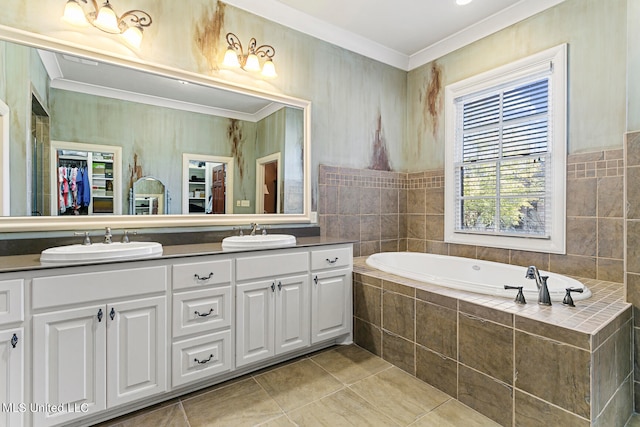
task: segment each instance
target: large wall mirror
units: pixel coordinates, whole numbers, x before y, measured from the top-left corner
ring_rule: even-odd
[[[91,54],[46,40],[24,40],[2,28],[0,37],[0,124],[2,173],[0,177],[0,232],[100,228],[108,224],[113,227],[149,227],[227,225],[251,222],[278,223],[304,223],[310,220],[309,133],[310,102],[304,100],[232,86],[200,75]],[[172,201],[160,215],[135,215],[135,200],[129,200],[134,181],[150,175],[163,183]],[[85,208],[73,192],[77,185],[92,192],[90,205]],[[261,159],[277,158],[277,175],[266,177]],[[88,182],[76,181],[82,172],[88,175]]]

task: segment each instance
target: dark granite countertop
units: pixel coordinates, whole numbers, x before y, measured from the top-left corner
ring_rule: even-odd
[[[93,262],[49,264],[42,264],[40,261],[40,254],[13,255],[7,256],[0,256],[0,273],[17,272],[22,271],[48,269],[92,265],[100,265],[133,262],[140,262],[164,259],[204,256],[209,255],[249,252],[278,250],[287,248],[274,248],[245,250],[223,251],[220,241],[213,243],[204,243],[163,246],[163,254],[158,257],[139,259]],[[336,244],[351,243],[354,242],[341,239],[313,236],[309,237],[297,237],[296,245],[288,248],[301,247],[309,247]]]

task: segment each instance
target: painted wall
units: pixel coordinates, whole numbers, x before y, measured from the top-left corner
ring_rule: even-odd
[[[408,122],[407,139],[402,165],[409,172],[444,168],[444,86],[563,43],[568,43],[568,85],[569,89],[568,150],[570,154],[623,147],[622,135],[626,129],[627,0],[567,0],[557,6],[409,72],[408,77]],[[630,10],[639,8],[630,6]]]
[[[209,0],[190,0],[187,8],[184,3],[167,0],[120,0],[117,10],[142,9],[153,15],[153,25],[145,30],[145,38],[139,52],[132,52],[116,38],[91,28],[77,30],[68,26],[57,17],[62,15],[64,3],[26,0],[5,5],[0,18],[0,24],[25,30],[101,53],[193,72],[268,91],[311,100],[312,169],[313,210],[317,203],[317,170],[320,163],[364,168],[401,169],[402,164],[406,122],[406,72],[394,68],[300,33],[227,5]],[[268,82],[243,72],[219,69],[227,45],[223,35],[231,31],[247,42],[252,37],[275,47],[278,77]]]

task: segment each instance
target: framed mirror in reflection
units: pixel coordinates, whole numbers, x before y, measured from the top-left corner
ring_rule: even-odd
[[[137,179],[133,184],[130,190],[129,203],[129,213],[133,215],[164,215],[169,212],[170,198],[167,190],[164,184],[159,180],[153,177],[148,176]]]
[[[91,216],[108,216],[116,227],[120,217],[133,213],[136,209],[123,210],[122,205],[129,202],[130,176],[154,176],[177,203],[161,203],[157,211],[175,218],[174,226],[200,225],[195,218],[234,223],[229,216],[279,214],[282,222],[309,222],[310,208],[308,157],[309,102],[278,95],[263,95],[250,90],[231,90],[204,83],[200,77],[189,75],[191,80],[184,79],[174,70],[166,75],[100,61],[87,57],[26,46],[0,40],[0,48],[8,59],[0,64],[0,78],[7,83],[0,87],[0,123],[22,111],[30,111],[13,122],[24,125],[0,126],[3,137],[3,164],[10,164],[11,172],[0,176],[3,192],[1,210],[23,229],[31,229],[30,216],[56,217],[56,229],[75,229],[74,219],[79,223]],[[79,175],[88,176],[88,186],[93,192],[89,204],[73,199],[62,204],[65,185]],[[278,176],[268,185],[273,186],[265,209],[265,177],[258,160],[278,156]],[[46,230],[48,223],[40,221],[36,228]],[[153,227],[154,223],[141,223],[140,227]],[[22,169],[13,165],[28,165]],[[4,222],[0,217],[0,232]]]

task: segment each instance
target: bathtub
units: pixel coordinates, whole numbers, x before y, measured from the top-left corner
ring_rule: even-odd
[[[528,303],[536,303],[538,299],[538,291],[534,280],[525,279],[526,267],[517,266],[487,261],[450,256],[409,252],[385,252],[371,255],[366,259],[366,264],[379,270],[407,278],[429,283],[454,289],[507,298],[515,298],[517,290],[505,290],[503,285],[523,286],[523,292]],[[591,296],[590,290],[580,282],[574,279],[558,274],[540,271],[540,276],[549,276],[547,283],[552,301],[562,301],[566,293],[566,288],[582,288],[584,293],[572,293],[572,297],[575,301],[587,299]]]

